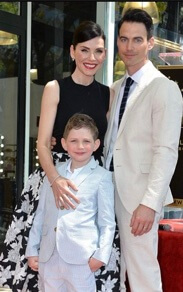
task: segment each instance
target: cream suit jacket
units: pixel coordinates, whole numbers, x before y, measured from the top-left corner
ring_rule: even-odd
[[[80,200],[80,204],[78,204],[75,210],[58,210],[56,206],[53,193],[47,178],[45,180],[41,192],[39,204],[30,234],[26,251],[26,256],[37,256],[39,253],[39,262],[46,262],[50,259],[56,245],[61,258],[66,262],[72,264],[86,264],[91,256],[107,264],[111,253],[115,229],[114,200],[114,187],[112,181],[112,174],[104,168],[99,166],[93,157],[88,164],[83,167],[83,168],[73,181],[78,188],[76,195]],[[69,161],[58,165],[58,172],[65,178]]]
[[[146,71],[141,78],[140,82],[132,93],[126,107],[118,132],[113,151],[114,171],[116,190],[126,210],[132,214],[139,204],[145,205],[153,209],[159,213],[162,209],[163,205],[170,204],[173,200],[169,185],[176,166],[178,154],[178,147],[180,134],[182,114],[182,96],[177,84],[166,77],[154,67],[152,63],[148,61]],[[115,95],[109,119],[108,128],[105,139],[105,146],[104,155],[107,157],[110,145],[116,108],[117,103],[121,86],[125,79],[123,78],[114,83],[112,87],[115,91]]]

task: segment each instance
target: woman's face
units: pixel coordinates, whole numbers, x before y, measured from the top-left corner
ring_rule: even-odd
[[[70,48],[70,52],[71,58],[75,58],[76,67],[76,71],[81,74],[83,74],[87,76],[92,76],[96,74],[96,73],[101,67],[105,59],[106,55],[106,50],[104,46],[104,40],[100,37],[96,37],[92,39],[85,42],[79,43],[76,45],[75,50],[72,44]]]

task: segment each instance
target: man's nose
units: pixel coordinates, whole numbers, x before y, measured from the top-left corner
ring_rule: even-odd
[[[133,43],[130,41],[128,41],[127,44],[127,48],[128,50],[132,50],[133,46]]]

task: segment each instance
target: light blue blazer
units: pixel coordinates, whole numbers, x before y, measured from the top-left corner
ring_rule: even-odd
[[[111,253],[115,229],[114,200],[114,189],[112,181],[112,174],[97,163],[92,156],[92,160],[85,166],[73,181],[78,188],[76,195],[80,200],[80,204],[76,204],[76,209],[64,210],[60,210],[56,207],[53,193],[47,178],[45,180],[42,187],[39,204],[30,234],[26,251],[26,256],[35,256],[39,255],[39,262],[47,262],[50,258],[56,246],[60,256],[65,262],[72,264],[86,264],[91,256],[107,264]],[[69,161],[60,164],[57,168],[60,175],[66,177],[67,168]]]

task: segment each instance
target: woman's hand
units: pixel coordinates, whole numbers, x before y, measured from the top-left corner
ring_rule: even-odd
[[[52,188],[54,195],[57,208],[63,208],[70,209],[70,207],[73,209],[77,208],[76,207],[74,203],[75,201],[75,203],[79,204],[80,202],[79,200],[70,189],[77,191],[77,188],[73,182],[63,177],[59,176],[52,184]],[[72,202],[73,200],[74,202]]]

